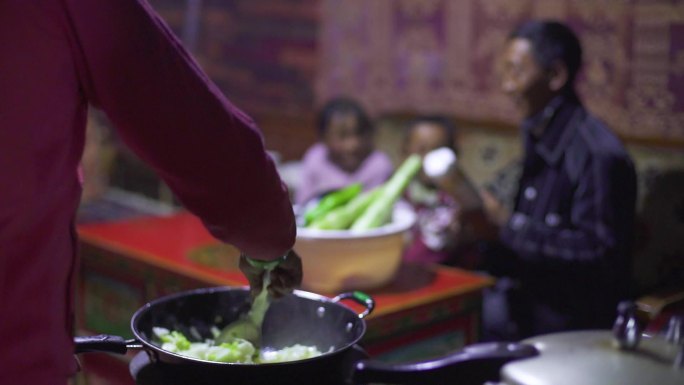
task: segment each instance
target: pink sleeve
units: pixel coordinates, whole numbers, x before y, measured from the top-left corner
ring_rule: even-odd
[[[286,188],[280,179],[272,161],[265,151],[261,134],[251,119],[230,103],[202,71],[148,4],[142,0],[64,0],[72,34],[82,86],[89,101],[103,109],[112,121],[123,139],[140,157],[154,168],[189,210],[201,218],[214,236],[237,247],[252,257],[260,259],[274,259],[285,253],[293,245],[296,228]]]
[[[317,187],[316,178],[315,176],[318,170],[324,165],[325,158],[325,147],[320,143],[318,142],[308,148],[301,160],[300,173],[300,179],[295,191],[295,202],[300,205],[304,204],[315,195]]]

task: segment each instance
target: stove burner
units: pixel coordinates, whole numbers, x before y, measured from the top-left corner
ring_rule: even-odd
[[[331,362],[323,360],[305,365],[288,365],[287,370],[282,370],[284,366],[278,365],[281,370],[272,370],[272,366],[259,373],[260,380],[247,373],[242,377],[233,373],[240,371],[223,372],[220,368],[191,364],[152,363],[145,352],[138,353],[132,360],[129,366],[129,370],[136,383],[140,385],[222,385],[229,383],[247,385],[255,384],[304,385],[351,385],[350,378],[356,362],[370,357],[360,346],[354,345]]]

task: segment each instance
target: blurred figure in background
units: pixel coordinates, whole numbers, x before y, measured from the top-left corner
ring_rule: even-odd
[[[632,161],[620,141],[604,124],[585,109],[575,91],[574,83],[582,61],[581,45],[576,35],[566,25],[551,21],[530,21],[511,32],[503,52],[502,89],[512,98],[524,117],[521,129],[525,148],[522,171],[512,212],[494,198],[493,194],[476,190],[457,163],[445,176],[435,179],[439,186],[450,192],[461,204],[458,242],[484,241],[482,267],[500,278],[495,287],[485,293],[483,320],[485,340],[515,340],[533,335],[574,329],[609,328],[615,318],[617,302],[630,296],[630,254],[633,235],[636,195],[636,176]]]
[[[404,260],[412,262],[443,263],[451,262],[454,257],[455,245],[453,241],[454,223],[453,219],[458,209],[458,205],[454,198],[436,187],[438,186],[421,171],[407,187],[404,198],[412,205],[418,216],[411,243],[407,248],[404,254]],[[408,123],[402,150],[404,158],[414,154],[424,155],[429,152],[438,148],[445,147],[457,152],[455,145],[455,126],[447,117],[425,115],[416,117]]]
[[[328,192],[359,181],[365,190],[378,186],[387,180],[393,171],[393,165],[389,156],[375,148],[374,137],[374,125],[360,104],[348,98],[340,97],[329,101],[322,107],[317,120],[319,142],[310,147],[303,156],[299,184],[295,191],[295,203],[303,204]]]

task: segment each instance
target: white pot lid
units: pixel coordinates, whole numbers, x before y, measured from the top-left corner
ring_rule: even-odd
[[[502,368],[501,381],[509,385],[606,385],[610,384],[631,385],[684,385],[684,369],[674,367],[673,363],[680,347],[666,342],[662,336],[643,337],[637,348],[633,351],[619,350],[615,345],[610,330],[555,333],[522,341],[533,345],[541,352],[537,357],[511,362]]]

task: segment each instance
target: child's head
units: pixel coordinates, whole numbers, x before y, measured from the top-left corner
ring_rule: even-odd
[[[335,98],[326,103],[321,110],[318,117],[318,128],[320,139],[328,148],[330,160],[344,170],[351,173],[356,170],[373,150],[373,125],[363,108],[353,100],[346,98]]]
[[[405,155],[416,154],[423,156],[427,153],[435,149],[442,147],[448,147],[455,151],[455,125],[448,119],[441,116],[419,116],[411,121],[408,126],[408,130],[405,137],[404,146],[403,150]]]
[[[410,121],[407,127],[407,131],[404,138],[403,149],[404,156],[408,156],[412,154],[417,154],[424,156],[431,151],[441,147],[446,147],[450,148],[456,152],[455,139],[455,126],[450,120],[442,116],[425,115],[417,117]],[[425,186],[432,186],[433,184],[421,169],[417,179]]]

